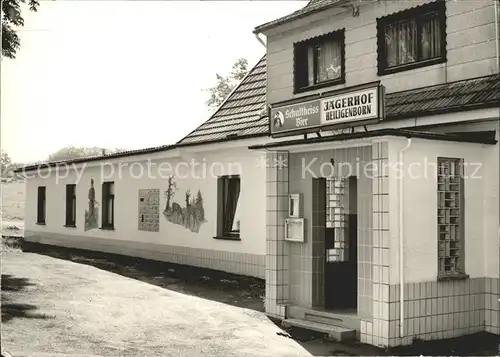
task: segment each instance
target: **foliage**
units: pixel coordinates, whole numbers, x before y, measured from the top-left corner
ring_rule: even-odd
[[[55,152],[49,156],[48,161],[63,161],[75,159],[88,157],[108,155],[120,152],[125,151],[124,149],[106,149],[98,147],[79,147],[70,146],[59,149]]]
[[[218,108],[223,102],[231,92],[246,75],[248,72],[248,61],[244,58],[240,58],[233,64],[231,72],[228,76],[222,76],[216,73],[217,84],[211,88],[208,89],[210,96],[209,100],[206,103],[210,110],[214,110]]]
[[[0,150],[0,175],[4,180],[4,178],[8,178],[16,180],[18,179],[22,179],[22,175],[16,174],[15,175],[14,170],[19,168],[23,166],[22,164],[12,162],[12,160],[8,154],[8,153],[3,150]]]
[[[20,47],[20,39],[14,28],[24,26],[24,19],[21,13],[21,4],[26,3],[26,0],[2,0],[2,57],[14,59],[16,54]],[[36,12],[39,6],[39,2],[36,0],[28,0],[29,10]]]
[[[0,172],[2,177],[8,176],[7,175],[7,173],[10,169],[10,167],[12,163],[12,161],[10,157],[5,151],[1,150],[0,151]]]

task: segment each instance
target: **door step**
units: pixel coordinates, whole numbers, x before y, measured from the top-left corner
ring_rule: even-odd
[[[308,330],[313,331],[324,333],[328,335],[328,337],[336,341],[341,342],[351,341],[356,339],[356,331],[342,327],[329,325],[327,324],[299,319],[287,319],[282,321],[283,327],[296,327]]]

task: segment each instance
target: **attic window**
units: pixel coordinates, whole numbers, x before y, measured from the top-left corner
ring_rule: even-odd
[[[298,93],[319,88],[345,83],[345,30],[344,29],[298,43],[294,44],[294,81],[295,93]]]

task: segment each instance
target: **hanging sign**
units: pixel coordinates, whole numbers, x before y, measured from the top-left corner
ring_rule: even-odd
[[[270,131],[271,135],[285,134],[289,133],[291,135],[303,132],[319,131],[323,127],[327,127],[341,125],[345,127],[352,123],[352,126],[361,124],[359,122],[364,122],[382,119],[383,97],[383,86],[377,86],[358,90],[353,90],[346,92],[300,103],[281,106],[271,107],[270,114]]]

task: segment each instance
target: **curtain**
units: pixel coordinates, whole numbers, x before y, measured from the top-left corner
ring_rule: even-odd
[[[314,56],[315,48],[313,47],[308,47],[307,59],[308,69],[308,85],[311,86],[315,84],[314,71]]]
[[[317,61],[318,65],[316,74],[318,83],[335,79],[340,78],[341,74],[341,48],[340,41],[330,41],[321,44],[317,48]]]
[[[387,65],[389,67],[415,62],[417,58],[417,27],[415,21],[403,21],[387,26],[385,29],[386,53]]]
[[[422,60],[438,57],[441,55],[441,34],[440,27],[439,18],[437,13],[426,15],[422,23],[421,36],[421,54]]]
[[[236,210],[239,198],[240,190],[240,180],[233,178],[231,179],[226,179],[224,185],[225,198],[224,225],[225,229],[223,230],[227,233],[232,231]]]
[[[113,225],[114,207],[114,197],[112,196],[111,195],[108,199],[108,215],[106,224]]]

